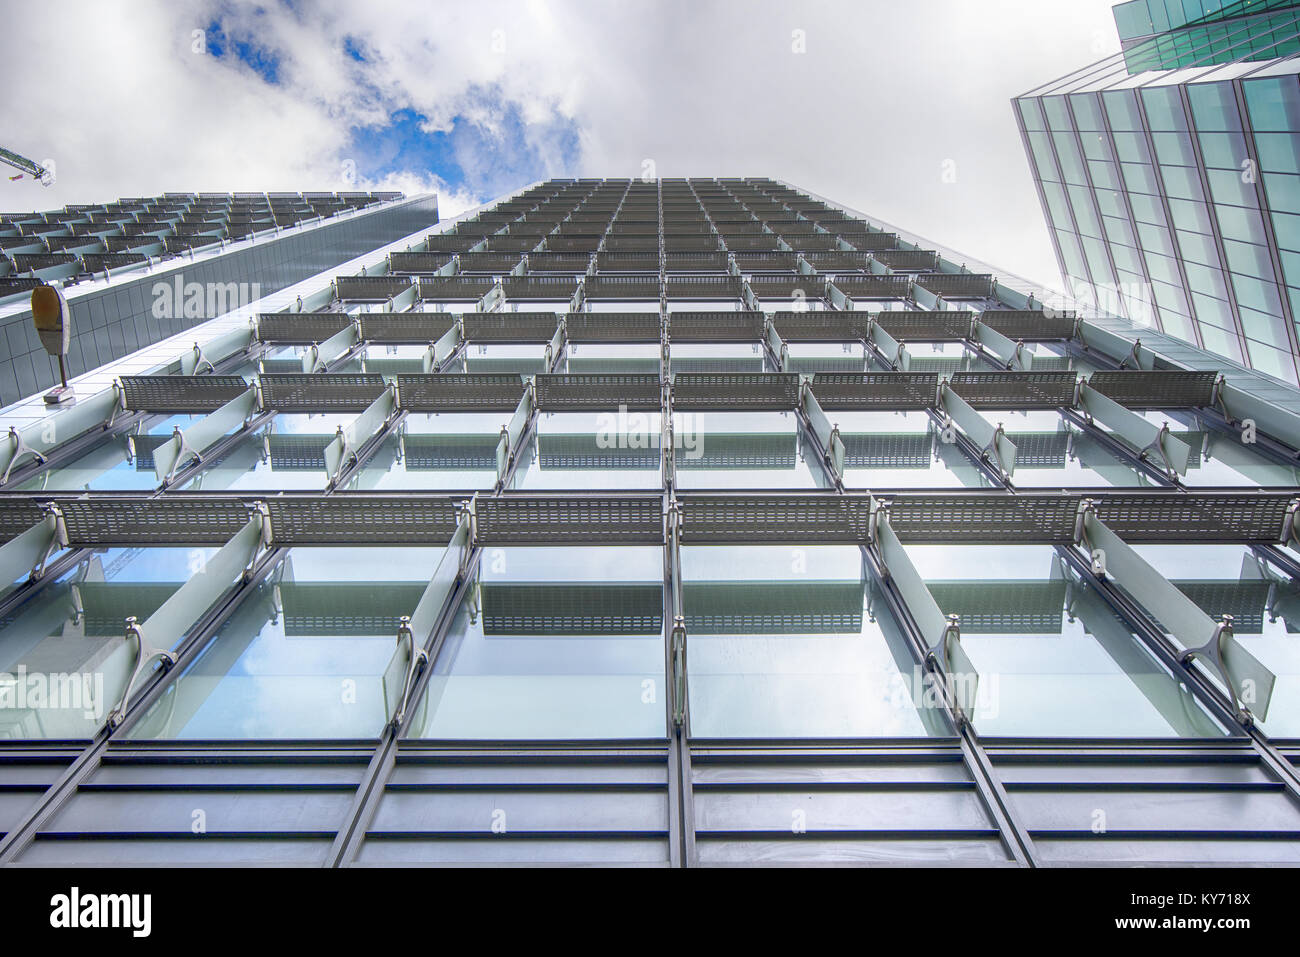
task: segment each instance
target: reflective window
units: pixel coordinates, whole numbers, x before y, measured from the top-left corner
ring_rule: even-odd
[[[126,734],[133,739],[369,739],[377,736],[394,710],[405,678],[397,643],[399,621],[414,610],[434,574],[444,549],[384,547],[294,547],[239,605],[196,658]]]
[[[510,547],[484,549],[475,581],[455,615],[421,700],[416,704],[409,736],[432,739],[607,739],[662,738],[666,732],[667,695],[663,629],[663,550],[658,547]]]
[[[89,449],[68,462],[45,469],[12,486],[14,491],[144,491],[156,488],[160,481],[155,470],[153,450],[171,440],[174,428],[185,429],[201,416],[177,415],[164,418],[150,420],[93,444]]]
[[[130,616],[143,623],[216,553],[212,548],[115,548],[93,552],[56,580],[47,583],[7,615],[0,636],[0,739],[86,739],[101,727],[121,697],[135,664],[135,642],[126,640],[125,619]],[[175,648],[185,636],[176,634],[168,647]]]
[[[530,490],[561,489],[658,489],[662,483],[660,413],[624,412],[598,413],[538,413],[535,430],[520,452],[512,488]]]
[[[899,627],[867,573],[861,551],[854,546],[693,546],[681,548],[683,603],[687,634],[687,662],[692,735],[699,738],[910,737],[951,733],[926,700],[920,674]]]
[[[328,482],[324,450],[334,440],[338,428],[351,422],[357,414],[291,414],[279,413],[269,423],[233,444],[219,456],[207,459],[199,472],[177,489],[212,491],[235,491],[265,489],[323,490]]]
[[[830,483],[814,447],[808,442],[794,411],[734,412],[700,412],[674,412],[674,430],[676,483],[682,489],[785,489],[825,487]]]
[[[501,430],[514,414],[507,413],[412,413],[404,418],[395,432],[387,436],[352,477],[346,487],[350,490],[437,489],[492,489],[497,479],[497,450]]]
[[[844,487],[853,489],[986,487],[994,484],[955,441],[943,441],[943,432],[932,416],[923,411],[836,411],[828,414],[839,427],[845,447]]]
[[[959,615],[961,646],[979,674],[974,723],[981,735],[1027,737],[1215,737],[1225,732],[1144,647],[1125,622],[1086,583],[1081,583],[1051,545],[907,545],[906,550],[943,613]]]

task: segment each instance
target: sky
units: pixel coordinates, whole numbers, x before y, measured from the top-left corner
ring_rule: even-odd
[[[860,0],[784,3],[767,0],[536,0],[453,2],[442,0],[194,0],[45,0],[37,4],[1,0],[0,61],[18,82],[0,102],[0,145],[40,162],[54,160],[55,185],[0,180],[0,211],[22,211],[179,191],[396,190],[438,193],[443,217],[550,176],[771,176],[1050,287],[1060,287],[1059,273],[1009,100],[1044,82],[1119,51],[1109,0]]]

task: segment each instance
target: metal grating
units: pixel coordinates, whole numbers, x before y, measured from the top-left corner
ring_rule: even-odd
[[[478,539],[484,543],[511,543],[568,544],[587,542],[616,543],[663,543],[663,500],[659,495],[636,497],[561,497],[508,495],[478,501],[476,512]]]
[[[432,278],[422,277],[419,282],[418,296],[421,300],[436,301],[479,301],[494,288],[494,280],[490,277],[476,277],[454,276]]]
[[[874,318],[883,329],[896,339],[903,341],[959,341],[970,337],[972,314],[966,312],[942,311],[885,311],[877,313]]]
[[[606,584],[569,583],[484,583],[480,586],[484,635],[608,635],[657,634],[661,632],[664,602],[662,583],[630,583],[614,582]]]
[[[42,514],[37,499],[24,496],[0,499],[0,541],[7,541],[30,528],[41,520]]]
[[[830,342],[863,340],[866,335],[867,317],[853,311],[824,310],[801,312],[781,311],[774,313],[774,325],[780,337],[788,342]]]
[[[407,411],[422,412],[449,412],[510,411],[516,408],[523,395],[525,387],[523,379],[518,374],[463,374],[459,373],[439,374],[435,373],[422,375],[398,375],[397,382],[400,406]]]
[[[435,273],[452,261],[453,252],[394,252],[389,255],[389,271],[394,274],[429,273]],[[465,246],[467,241],[461,240],[456,245]]]
[[[462,333],[465,339],[471,342],[547,343],[555,334],[559,320],[557,314],[550,312],[504,312],[500,313],[469,313],[462,316]]]
[[[535,379],[537,409],[545,411],[610,410],[624,406],[632,410],[659,410],[661,406],[662,390],[658,374],[538,374]]]
[[[857,299],[906,299],[910,296],[911,279],[905,275],[838,275],[833,282],[834,286],[847,296]]]
[[[935,405],[939,379],[937,374],[902,372],[858,373],[818,373],[812,379],[812,392],[824,410],[867,410],[874,409],[907,410],[926,409]]]
[[[976,299],[991,298],[993,294],[993,277],[987,274],[951,273],[932,272],[919,274],[915,278],[916,283],[936,295],[948,298],[963,298]]]
[[[1252,543],[1274,543],[1280,541],[1288,506],[1297,496],[1290,492],[1280,493],[1196,493],[1171,495],[1124,493],[1113,493],[1097,497],[1097,517],[1122,538],[1131,542],[1159,542],[1196,541]]]
[[[741,295],[741,282],[739,278],[728,274],[719,275],[669,275],[665,278],[664,291],[667,299],[690,300],[696,299],[705,300],[724,300],[739,299]]]
[[[120,378],[125,406],[129,410],[139,412],[182,413],[207,413],[213,411],[248,390],[250,384],[238,375],[173,376],[160,375],[156,376],[124,376]]]
[[[1074,372],[966,372],[953,374],[950,380],[952,390],[976,408],[1015,409],[1047,409],[1073,406],[1077,377]]]
[[[658,275],[628,274],[630,275],[601,275],[588,277],[584,286],[584,294],[587,299],[624,300],[659,300],[661,293],[661,283]]]
[[[381,343],[404,343],[413,344],[435,342],[448,332],[454,324],[454,318],[451,314],[431,312],[407,312],[403,313],[366,313],[361,316],[362,338],[367,341]]]
[[[1070,339],[1074,332],[1075,312],[1057,311],[1050,315],[1044,312],[1035,310],[984,310],[979,317],[984,324],[1013,340],[1043,341]]]
[[[1004,543],[1009,541],[1051,543],[1065,543],[1073,540],[1078,498],[1053,494],[984,495],[954,493],[950,494],[899,494],[889,504],[889,522],[901,540],[920,543]]]
[[[251,513],[247,504],[237,499],[196,496],[192,498],[136,499],[101,498],[59,501],[71,545],[89,547],[121,545],[159,546],[166,545],[223,545],[249,521]]]
[[[1087,381],[1094,389],[1123,405],[1138,408],[1192,408],[1212,405],[1214,386],[1219,374],[1213,371],[1097,371]]]
[[[865,543],[869,536],[870,518],[868,497],[851,495],[751,496],[746,497],[697,495],[682,494],[682,527],[681,538],[683,543],[800,542],[823,544]]]
[[[282,412],[312,412],[363,411],[380,396],[385,387],[385,379],[380,375],[331,373],[327,374],[264,374],[260,378],[264,406]]]
[[[411,283],[409,277],[387,275],[372,276],[338,277],[335,281],[336,295],[339,300],[385,301],[398,295],[410,288]]]
[[[566,335],[570,342],[659,342],[661,321],[658,312],[571,312],[566,315]]]
[[[825,294],[825,277],[800,274],[769,274],[750,275],[748,282],[751,291],[756,297],[813,300],[821,300]]]
[[[680,410],[716,410],[795,409],[799,402],[800,376],[790,373],[677,373],[673,379],[673,407]]]
[[[570,301],[578,288],[578,280],[572,276],[562,275],[530,275],[528,276],[507,276],[502,281],[502,287],[506,296],[511,299],[553,301]]]
[[[677,312],[669,314],[668,331],[670,340],[682,342],[710,342],[735,341],[756,342],[764,335],[764,314],[757,311],[720,311],[716,312]]]
[[[259,315],[257,321],[257,336],[261,342],[291,343],[320,343],[351,325],[352,317],[345,313],[334,312],[330,313],[276,313]]]
[[[277,546],[347,544],[394,544],[417,545],[447,544],[457,525],[456,499],[448,497],[404,496],[388,497],[348,493],[327,496],[275,497],[268,500],[274,541]]]

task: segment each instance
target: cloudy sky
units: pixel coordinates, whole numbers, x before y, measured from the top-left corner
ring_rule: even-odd
[[[1037,281],[1058,286],[1059,277],[1008,98],[1119,50],[1109,0],[855,0],[793,3],[735,0],[442,2],[438,0],[270,0],[260,3],[154,0],[1,0],[0,58],[18,82],[0,105],[0,145],[57,167],[54,187],[0,180],[7,212],[167,191],[395,189],[439,192],[444,215],[548,176],[773,176]]]

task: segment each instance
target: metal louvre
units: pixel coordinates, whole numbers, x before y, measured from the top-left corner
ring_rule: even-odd
[[[590,256],[582,253],[533,252],[527,255],[527,268],[530,273],[564,273],[578,275],[585,274],[590,264]]]
[[[661,320],[659,314],[655,312],[570,312],[565,317],[566,335],[570,342],[660,342]]]
[[[374,301],[385,301],[398,295],[407,290],[412,285],[409,277],[386,275],[370,276],[338,277],[335,281],[336,297],[341,300]]]
[[[1045,341],[1069,339],[1073,336],[1075,323],[1075,312],[1057,311],[1050,315],[1044,312],[1035,310],[983,310],[979,316],[981,322],[1012,340],[1035,341]]]
[[[457,499],[451,497],[405,496],[386,497],[344,492],[326,496],[276,496],[268,500],[274,544],[283,547],[298,545],[367,544],[421,545],[444,544],[449,541],[457,526]]]
[[[421,375],[397,375],[397,384],[400,408],[414,412],[445,412],[512,411],[517,407],[525,389],[524,380],[517,374],[492,374],[433,373]]]
[[[370,342],[420,344],[438,341],[454,324],[454,316],[447,313],[425,312],[406,312],[402,313],[366,313],[361,316],[362,339]]]
[[[1015,409],[1047,409],[1073,406],[1077,377],[1074,372],[974,372],[954,373],[949,380],[952,389],[974,408]]]
[[[824,495],[716,496],[685,493],[680,496],[682,511],[682,544],[750,542],[799,542],[822,544],[849,544],[868,542],[870,525],[870,496]]]
[[[726,342],[735,341],[754,342],[762,338],[764,330],[764,314],[758,311],[721,311],[717,312],[670,312],[668,319],[669,340],[683,342]]]
[[[690,251],[675,251],[664,253],[664,266],[668,271],[701,272],[724,272],[727,268],[727,253],[720,251],[716,252]]]
[[[780,337],[788,342],[821,342],[854,341],[865,339],[868,318],[853,311],[827,310],[816,310],[803,312],[779,311],[774,314],[774,325]]]
[[[587,277],[584,286],[584,295],[587,299],[598,300],[660,300],[662,286],[658,273],[651,275],[634,274],[622,275],[600,275]]]
[[[1134,408],[1193,408],[1213,405],[1214,386],[1219,374],[1212,371],[1097,371],[1088,378],[1089,386],[1120,404]]]
[[[446,252],[394,252],[389,254],[389,268],[391,274],[404,274],[435,273],[452,261],[454,253],[461,250]],[[462,241],[456,245],[466,246],[466,241]]]
[[[523,254],[516,252],[467,252],[457,255],[458,272],[462,274],[474,274],[483,273],[497,275],[509,273],[523,260]]]
[[[751,275],[747,280],[752,293],[759,298],[776,298],[820,300],[824,297],[826,280],[824,276],[793,273],[787,274],[767,274]]]
[[[506,296],[513,299],[553,301],[570,301],[578,287],[578,280],[570,275],[527,275],[525,276],[505,276],[502,281],[502,287]]]
[[[120,380],[124,404],[128,410],[138,412],[181,413],[209,413],[248,390],[250,384],[238,375],[173,376],[160,375],[156,376],[122,376]]]
[[[668,275],[665,280],[664,289],[667,299],[712,299],[727,300],[741,298],[741,281],[736,277],[729,274],[710,275],[699,274],[695,275]]]
[[[1128,542],[1167,542],[1190,541],[1251,543],[1275,543],[1281,540],[1288,507],[1298,496],[1293,493],[1193,493],[1169,495],[1130,493],[1111,493],[1097,497],[1097,518]]]
[[[0,498],[0,541],[7,541],[27,530],[41,520],[43,514],[38,499],[25,496],[16,496],[8,498]]]
[[[963,298],[978,299],[991,298],[993,294],[993,278],[989,274],[948,273],[932,272],[915,275],[915,282],[936,295],[948,298]]]
[[[499,497],[480,500],[475,508],[478,539],[484,543],[530,543],[555,545],[588,542],[617,543],[662,543],[664,530],[663,501],[660,496],[588,497],[529,496],[508,493]]]
[[[833,285],[848,297],[856,299],[907,299],[911,294],[911,278],[905,275],[841,275],[834,277]]]
[[[825,410],[883,409],[898,410],[927,409],[935,405],[939,379],[938,374],[928,373],[894,372],[864,373],[819,373],[814,374],[811,387],[814,395]]]
[[[1073,541],[1078,498],[1056,494],[983,495],[954,493],[950,494],[898,494],[887,502],[890,523],[900,540],[921,543],[1000,543],[1013,542],[1067,543]]]
[[[937,268],[939,256],[937,252],[932,250],[912,250],[897,249],[878,251],[874,258],[890,268],[896,270],[931,270]]]
[[[351,325],[352,317],[342,312],[327,313],[276,313],[259,315],[257,321],[257,338],[263,342],[290,343],[320,343]]]
[[[659,267],[659,256],[657,250],[652,252],[597,252],[596,257],[596,269],[598,273],[620,272],[643,273],[657,271]],[[725,269],[725,256],[723,263],[720,269]]]
[[[494,280],[490,277],[473,277],[459,275],[450,277],[420,277],[418,295],[421,300],[438,301],[479,301],[494,288]]]
[[[871,252],[898,248],[899,240],[897,233],[878,232],[865,230],[859,221],[847,221],[843,223],[822,223],[830,232],[846,240],[858,250]]]
[[[661,408],[662,386],[657,374],[539,374],[535,378],[536,406],[542,411],[609,410],[624,406],[631,410],[657,410]]]
[[[672,378],[673,408],[683,410],[751,410],[760,409],[785,410],[797,408],[799,401],[800,376],[792,373],[678,373]]]
[[[156,499],[138,498],[108,498],[60,500],[58,505],[63,514],[70,545],[89,547],[134,545],[145,546],[180,545],[204,546],[225,544],[248,523],[251,513],[249,505],[238,499],[194,496]]]
[[[891,336],[901,341],[962,341],[970,336],[973,313],[940,310],[935,311],[884,311],[876,313],[873,318]]]
[[[558,323],[558,315],[550,312],[503,312],[499,313],[467,313],[462,318],[462,335],[467,342],[548,343],[555,334]]]
[[[375,374],[345,374],[339,373],[317,374],[264,374],[260,378],[263,400],[266,408],[282,412],[299,413],[350,411],[364,412],[385,389],[386,383],[383,376]]]

